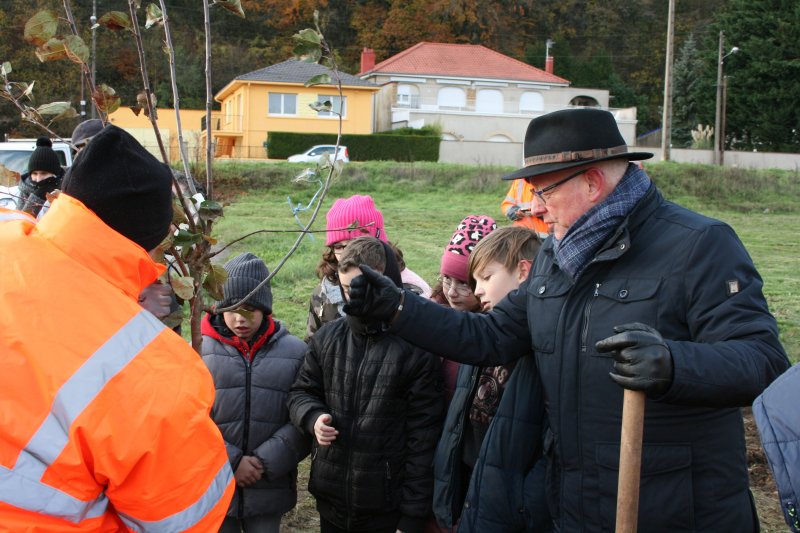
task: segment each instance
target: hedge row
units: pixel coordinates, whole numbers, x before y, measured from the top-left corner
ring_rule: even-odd
[[[340,145],[347,146],[350,161],[386,160],[403,161],[438,161],[440,139],[434,136],[375,134],[343,134]],[[269,158],[280,159],[287,158],[291,155],[304,152],[312,146],[320,144],[335,144],[337,135],[333,134],[282,132],[269,132],[266,145]]]

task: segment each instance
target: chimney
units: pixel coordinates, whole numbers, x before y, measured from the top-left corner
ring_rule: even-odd
[[[361,70],[360,74],[366,73],[374,68],[375,64],[375,54],[374,50],[370,48],[364,47],[361,53]]]
[[[546,58],[545,69],[546,73],[553,74],[554,61],[553,57],[548,55]],[[362,57],[362,66],[363,64],[363,55]]]

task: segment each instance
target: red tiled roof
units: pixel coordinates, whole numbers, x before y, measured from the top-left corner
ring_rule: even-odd
[[[471,78],[484,78],[558,84],[569,84],[569,81],[480,45],[437,43],[421,42],[379,63],[367,73],[449,76]]]

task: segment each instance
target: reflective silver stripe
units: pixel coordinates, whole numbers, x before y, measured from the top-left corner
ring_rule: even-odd
[[[30,479],[14,471],[0,466],[0,500],[12,506],[40,514],[59,518],[76,523],[88,518],[98,517],[105,513],[108,503],[106,496],[102,493],[93,501],[84,501],[67,494],[53,487],[35,480]]]
[[[132,360],[164,329],[164,325],[150,313],[142,310],[138,313],[92,354],[84,363],[61,387],[55,397],[49,414],[20,454],[13,469],[0,468],[0,500],[19,508],[75,522],[102,515],[106,510],[108,503],[107,497],[102,493],[94,500],[86,502],[39,481],[45,470],[62,452],[68,443],[70,427],[75,420],[113,378]]]
[[[69,429],[75,420],[111,380],[163,330],[164,325],[149,312],[140,311],[101,346],[83,364],[61,387],[55,397],[49,414],[25,447],[13,469],[31,479],[40,479],[47,467],[53,463],[67,445],[69,437]]]
[[[32,216],[21,213],[16,212],[0,211],[0,221],[23,220],[32,221]]]
[[[148,533],[155,532],[162,533],[183,531],[194,526],[207,515],[218,503],[223,496],[234,475],[228,462],[226,460],[206,491],[198,500],[184,510],[158,521],[143,521],[118,511],[119,516],[128,527],[135,531],[142,533]]]

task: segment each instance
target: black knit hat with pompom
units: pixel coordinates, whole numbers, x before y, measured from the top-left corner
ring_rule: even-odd
[[[46,171],[51,173],[59,177],[63,172],[57,155],[52,148],[52,143],[50,139],[46,137],[41,137],[37,139],[36,146],[29,159],[28,164],[28,172],[39,171]]]

